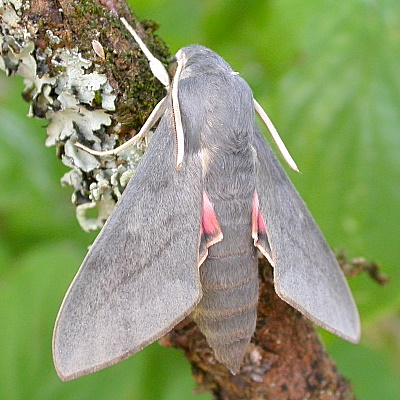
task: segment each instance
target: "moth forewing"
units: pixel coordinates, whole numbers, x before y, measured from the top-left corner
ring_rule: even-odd
[[[201,296],[201,290],[198,265],[199,238],[201,222],[202,194],[202,166],[200,158],[186,154],[187,161],[178,173],[175,162],[172,113],[168,103],[168,111],[164,114],[149,146],[137,170],[85,259],[67,293],[57,318],[53,339],[53,351],[56,368],[61,378],[67,380],[99,370],[126,358],[140,350],[170,330],[194,308]],[[171,224],[171,216],[176,223],[175,228]]]
[[[275,287],[278,295],[285,301],[304,314],[314,322],[328,330],[351,342],[358,342],[360,334],[360,325],[358,312],[346,280],[330,248],[306,206],[259,130],[256,126],[254,138],[257,155],[257,188],[261,214],[265,222],[266,232],[271,249],[274,268]]]

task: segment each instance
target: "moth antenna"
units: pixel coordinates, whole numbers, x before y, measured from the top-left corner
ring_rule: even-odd
[[[102,157],[106,156],[115,155],[137,142],[144,137],[146,137],[150,130],[154,125],[161,117],[165,110],[166,106],[166,97],[164,97],[155,107],[150,115],[147,119],[145,123],[137,134],[129,140],[118,147],[114,149],[105,151],[99,151],[93,150],[85,146],[78,142],[74,145],[92,155]]]
[[[272,138],[276,145],[282,156],[290,167],[297,172],[300,172],[296,164],[279,135],[279,134],[267,114],[258,102],[253,98],[255,109],[256,111],[266,126],[270,133]]]
[[[152,54],[144,43],[132,27],[128,23],[124,17],[119,18],[126,28],[134,38],[145,55],[149,62],[150,68],[154,76],[167,88],[169,87],[170,83],[170,79],[167,71],[162,62],[152,55]]]
[[[183,161],[184,153],[184,135],[178,96],[178,87],[179,77],[182,70],[183,64],[183,60],[177,61],[177,66],[175,74],[173,79],[172,86],[171,94],[172,100],[172,106],[174,122],[175,133],[176,155],[176,168],[180,169]]]

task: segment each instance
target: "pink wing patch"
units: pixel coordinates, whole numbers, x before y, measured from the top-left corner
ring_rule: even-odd
[[[272,259],[272,254],[270,246],[268,240],[266,228],[264,220],[259,207],[259,201],[257,192],[255,190],[253,199],[252,216],[252,236],[254,240],[254,244],[261,252],[267,259],[272,266],[274,266],[274,263]]]
[[[199,249],[199,266],[203,263],[206,258],[208,254],[208,248],[223,239],[223,235],[220,227],[212,204],[206,192],[203,191],[202,218],[201,233],[201,237]]]

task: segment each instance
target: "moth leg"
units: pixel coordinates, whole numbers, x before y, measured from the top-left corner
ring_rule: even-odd
[[[129,140],[120,146],[114,149],[105,151],[99,151],[93,150],[85,146],[78,142],[75,145],[90,154],[101,157],[106,156],[115,155],[137,142],[142,138],[146,136],[150,130],[161,117],[165,111],[166,107],[166,97],[164,97],[156,106],[148,118],[145,123],[137,134]]]
[[[254,99],[253,99],[256,112],[260,117],[266,126],[270,133],[272,138],[281,154],[290,167],[297,172],[300,172],[296,164],[279,135],[279,134],[267,114],[263,109],[259,103]]]

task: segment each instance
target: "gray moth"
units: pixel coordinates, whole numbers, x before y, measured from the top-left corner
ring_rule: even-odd
[[[54,362],[58,375],[66,381],[104,368],[127,358],[164,335],[189,314],[200,328],[219,361],[227,366],[232,373],[239,372],[244,355],[255,329],[258,298],[258,249],[273,266],[275,291],[280,297],[318,325],[351,342],[359,341],[360,327],[358,312],[344,276],[333,254],[310,213],[261,133],[255,119],[256,111],[267,125],[283,156],[293,168],[297,168],[265,113],[255,100],[247,83],[218,55],[205,47],[194,45],[181,48],[172,61],[172,83],[162,64],[154,58],[137,35],[123,20],[149,59],[153,72],[167,87],[168,94],[157,106],[134,141],[145,135],[155,122],[159,123],[146,153],[118,203],[84,260],[63,301],[55,326],[53,341]]]

